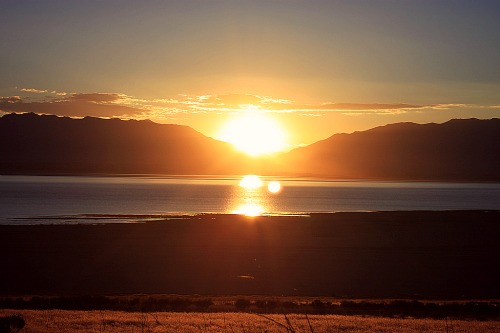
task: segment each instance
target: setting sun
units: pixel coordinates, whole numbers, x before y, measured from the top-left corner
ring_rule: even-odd
[[[284,131],[280,125],[271,117],[261,113],[248,113],[236,118],[231,119],[223,125],[217,137],[217,139],[231,143],[239,150],[244,152],[252,156],[255,156],[283,151],[286,146],[286,136]]]

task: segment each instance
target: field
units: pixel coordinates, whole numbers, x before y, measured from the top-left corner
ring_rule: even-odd
[[[247,333],[300,332],[355,332],[359,333],[378,332],[475,332],[498,332],[500,328],[500,321],[470,321],[442,319],[382,318],[376,317],[326,315],[305,315],[301,314],[279,315],[262,315],[246,313],[168,313],[162,312],[154,313],[103,311],[26,310],[0,310],[0,316],[20,314],[26,319],[25,331],[32,333],[65,332],[69,333],[92,332],[105,332],[109,333],[120,332],[140,333],[149,332],[192,332],[201,333],[210,332]]]

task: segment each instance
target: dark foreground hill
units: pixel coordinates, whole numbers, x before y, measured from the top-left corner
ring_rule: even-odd
[[[365,131],[348,134],[336,134],[327,139],[293,151],[283,156],[282,168],[289,173],[334,178],[363,178],[386,179],[500,181],[500,119],[482,120],[472,119],[452,120],[442,124],[427,124],[401,123],[384,126]]]
[[[0,173],[9,174],[35,173],[48,174],[65,174],[69,173],[84,174],[91,173],[124,174],[221,174],[238,172],[237,162],[243,157],[228,144],[207,137],[187,126],[157,124],[147,120],[143,121],[93,118],[73,119],[65,117],[43,116],[32,114],[9,114],[0,118]]]
[[[500,268],[497,258],[499,251],[500,211],[406,211],[402,212],[353,212],[299,216],[264,216],[251,218],[237,215],[201,215],[154,222],[90,225],[0,225],[0,264],[1,270],[0,296],[37,295],[184,294],[217,295],[277,295],[328,296],[355,298],[477,299],[498,299],[500,295]]]

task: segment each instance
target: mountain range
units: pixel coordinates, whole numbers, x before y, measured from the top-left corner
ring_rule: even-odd
[[[130,120],[106,119],[87,117],[80,119],[27,113],[23,114],[6,114],[0,118],[0,174],[157,174],[180,175],[230,175],[252,173],[286,176],[303,176],[342,179],[489,181],[500,181],[500,119],[481,120],[475,119],[451,120],[442,124],[397,123],[349,134],[336,134],[324,140],[272,157],[253,159],[235,150],[232,145],[207,137],[187,126],[154,123],[148,120]]]
[[[139,121],[133,120],[105,119],[89,117],[81,119],[26,113],[24,114],[7,114],[0,118],[0,173],[5,174],[161,174],[184,175],[202,175],[236,173],[240,171],[233,161],[241,161],[246,158],[229,144],[207,137],[187,126],[154,123],[148,120]]]
[[[281,160],[284,171],[307,176],[327,177],[336,179],[351,178],[403,180],[452,180],[475,181],[500,181],[500,119],[481,120],[475,119],[455,119],[441,124],[396,123],[350,134],[336,134],[326,139],[305,147],[296,149],[285,155]]]

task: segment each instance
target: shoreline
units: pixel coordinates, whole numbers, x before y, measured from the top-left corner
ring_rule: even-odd
[[[125,294],[274,295],[304,296],[317,295],[346,298],[499,299],[500,295],[500,268],[497,264],[497,256],[500,251],[500,211],[401,211],[397,212],[382,212],[315,214],[309,217],[286,216],[278,217],[248,217],[236,215],[204,215],[180,220],[174,219],[161,222],[101,224],[43,225],[0,225],[0,267],[6,267],[0,286],[0,295]]]
[[[213,212],[199,213],[177,213],[143,214],[81,214],[38,216],[28,217],[17,217],[9,218],[6,220],[20,223],[0,223],[0,226],[29,226],[82,225],[133,224],[164,223],[173,220],[197,221],[210,220],[240,219],[257,220],[277,218],[279,219],[286,218],[335,219],[337,215],[350,216],[359,216],[367,214],[400,215],[414,214],[421,215],[448,213],[453,214],[459,213],[468,214],[500,214],[500,210],[492,209],[464,209],[462,210],[452,209],[446,210],[368,210],[346,211],[318,212],[264,213],[257,215],[248,215],[236,213],[217,213]]]
[[[182,179],[205,180],[237,180],[248,174],[209,174],[205,175],[189,174],[127,174],[105,173],[0,173],[0,176],[33,177],[72,177],[105,178],[127,178],[150,179]],[[425,179],[399,178],[332,178],[310,175],[286,175],[288,176],[267,174],[260,175],[259,173],[258,177],[276,179],[281,181],[330,182],[385,182],[389,183],[393,182],[398,183],[473,183],[496,184],[500,183],[500,180],[476,179],[459,178]]]

